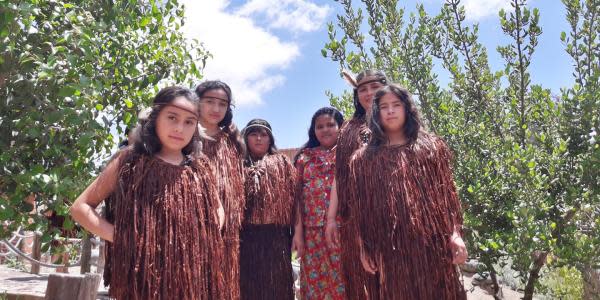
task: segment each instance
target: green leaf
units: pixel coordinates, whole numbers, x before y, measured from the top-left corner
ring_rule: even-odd
[[[145,27],[150,23],[151,19],[150,17],[143,17],[140,21],[139,25],[141,26],[139,27]]]

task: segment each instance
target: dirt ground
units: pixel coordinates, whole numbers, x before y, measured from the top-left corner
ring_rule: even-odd
[[[0,265],[0,296],[4,294],[9,294],[28,295],[27,299],[43,299],[47,282],[48,274],[54,270],[43,267],[39,275],[30,274],[19,270],[10,268],[5,265]],[[469,300],[484,299],[493,299],[490,293],[486,290],[472,284],[474,274],[468,273],[464,273],[462,277],[467,294]],[[509,300],[518,300],[523,296],[521,293],[514,291],[507,287],[502,287],[503,298]],[[101,282],[98,299],[107,299],[106,294],[107,291]],[[69,269],[70,273],[79,274],[79,269],[75,267]]]

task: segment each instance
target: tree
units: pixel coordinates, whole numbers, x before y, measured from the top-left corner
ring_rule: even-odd
[[[528,68],[534,56],[538,37],[541,33],[538,9],[528,10],[525,1],[512,0],[512,10],[500,12],[500,28],[513,41],[497,49],[505,61],[505,69],[494,72],[490,70],[486,49],[478,40],[478,25],[466,25],[464,9],[459,0],[448,0],[437,16],[429,17],[419,4],[416,13],[407,17],[408,24],[404,24],[404,12],[395,1],[363,0],[370,39],[360,32],[364,11],[348,1],[340,1],[345,15],[338,15],[337,25],[344,33],[338,40],[335,25],[329,24],[329,41],[323,50],[324,56],[355,72],[368,66],[386,71],[393,81],[401,83],[413,91],[430,129],[446,139],[455,152],[455,177],[465,212],[465,224],[471,253],[480,258],[490,272],[497,291],[496,267],[507,262],[521,277],[525,290],[525,299],[531,299],[542,268],[551,257],[551,267],[566,265],[596,266],[598,257],[589,250],[597,247],[599,210],[597,182],[598,174],[591,165],[597,162],[598,148],[594,138],[597,126],[598,96],[598,87],[597,22],[597,1],[565,1],[573,33],[567,51],[576,63],[575,75],[581,82],[558,98],[540,85],[532,85]],[[441,88],[433,71],[434,60],[450,73],[451,84],[446,88]],[[348,107],[347,98],[330,95],[332,105]],[[500,84],[505,77],[507,84]]]
[[[195,41],[190,44],[179,30],[183,23],[184,8],[176,0],[164,1],[22,1],[0,0],[0,125],[3,129],[0,133],[0,221],[8,225],[0,228],[0,237],[6,237],[19,226],[44,231],[43,242],[49,242],[55,234],[47,232],[45,218],[27,214],[31,208],[22,201],[29,195],[36,195],[37,207],[48,207],[59,215],[68,217],[64,227],[69,230],[74,225],[68,216],[69,205],[89,182],[98,169],[97,164],[112,152],[115,138],[110,129],[115,128],[122,134],[123,127],[136,122],[136,116],[141,107],[149,104],[159,85],[188,82],[198,78],[207,54]],[[33,224],[27,221],[33,217]]]

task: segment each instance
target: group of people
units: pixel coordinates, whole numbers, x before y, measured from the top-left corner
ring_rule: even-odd
[[[232,122],[232,92],[228,85],[220,81],[204,81],[193,90],[178,86],[164,88],[155,96],[152,106],[132,132],[132,142],[115,154],[102,172],[77,199],[71,208],[71,215],[80,225],[108,242],[104,277],[111,296],[120,299],[293,299],[292,251],[301,259],[300,299],[466,299],[456,266],[466,260],[467,254],[461,231],[462,214],[450,167],[451,153],[443,140],[424,129],[411,95],[406,89],[389,82],[383,71],[367,70],[354,77],[345,75],[354,90],[354,115],[346,122],[338,110],[327,106],[317,110],[311,120],[307,140],[292,160],[277,150],[271,126],[266,120],[253,119],[240,132]],[[101,215],[94,209],[104,201],[107,213]]]

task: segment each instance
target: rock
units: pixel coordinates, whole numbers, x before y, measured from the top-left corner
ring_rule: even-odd
[[[472,259],[474,260],[470,260],[463,264],[459,265],[460,269],[464,272],[473,273],[477,273],[478,269],[481,269],[481,264],[477,261],[479,260]]]
[[[472,284],[474,285],[481,286],[485,286],[490,285],[492,284],[492,280],[488,272],[483,272],[485,273],[479,273],[474,275]]]

